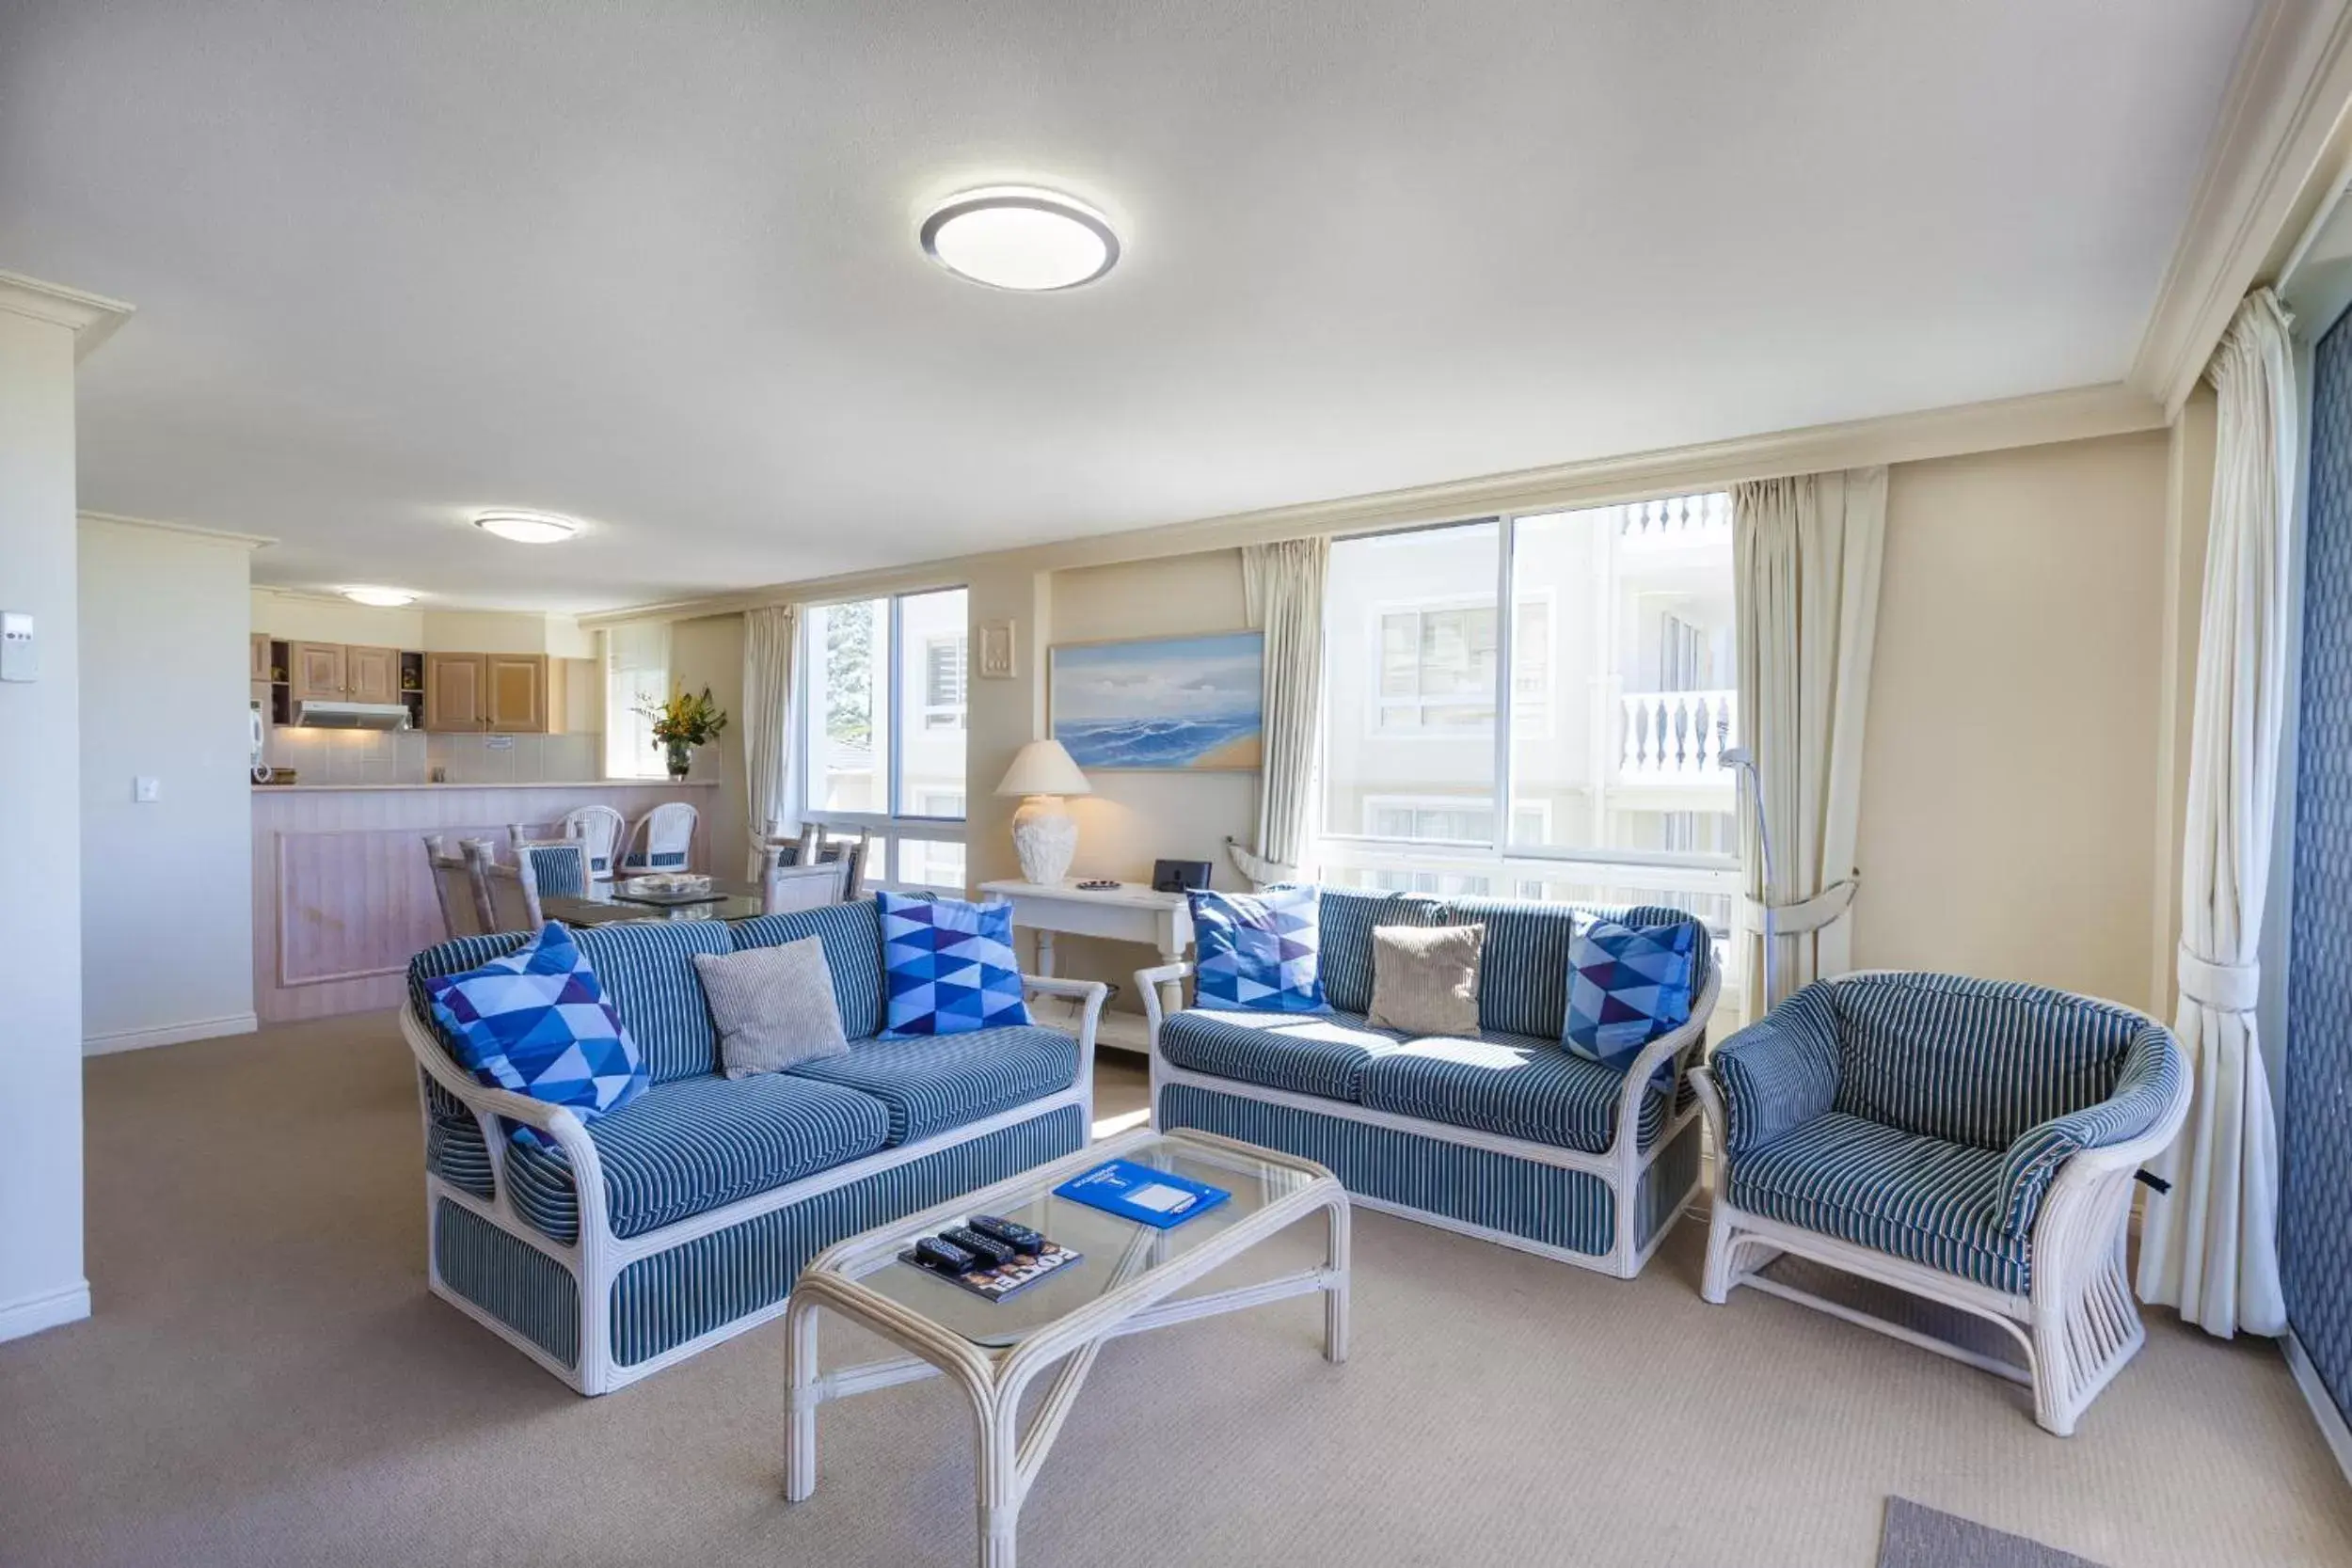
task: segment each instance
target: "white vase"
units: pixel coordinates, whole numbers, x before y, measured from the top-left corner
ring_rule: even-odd
[[[1079,839],[1077,824],[1057,796],[1035,796],[1026,798],[1014,815],[1012,833],[1024,879],[1034,884],[1055,884],[1066,878]]]

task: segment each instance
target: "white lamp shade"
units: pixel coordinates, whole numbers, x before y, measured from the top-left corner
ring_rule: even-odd
[[[1028,742],[1016,756],[994,792],[999,796],[1013,797],[1044,795],[1060,796],[1090,794],[1092,789],[1086,777],[1059,742],[1050,737]]]

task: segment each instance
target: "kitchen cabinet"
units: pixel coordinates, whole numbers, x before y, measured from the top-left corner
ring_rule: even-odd
[[[249,681],[265,684],[273,681],[272,640],[267,634],[252,634],[249,638]]]
[[[352,645],[344,648],[346,700],[356,703],[388,705],[400,701],[400,652],[396,648]]]
[[[485,660],[484,656],[427,653],[423,656],[424,676],[423,727],[428,731],[481,731],[485,729],[488,710],[485,689]]]
[[[346,701],[349,683],[345,644],[295,641],[290,644],[292,694],[294,701]]]
[[[427,731],[485,732],[506,734],[564,733],[567,689],[563,660],[537,654],[428,654],[424,656],[425,694],[423,726]]]

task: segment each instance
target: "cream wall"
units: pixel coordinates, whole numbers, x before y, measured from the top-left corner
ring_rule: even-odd
[[[739,613],[679,621],[671,627],[671,676],[674,689],[700,692],[707,685],[716,705],[729,716],[729,726],[715,744],[695,751],[691,776],[717,780],[718,787],[697,806],[705,814],[702,827],[710,858],[706,869],[724,878],[745,875],[750,836],[747,784],[741,750],[742,718],[743,619]]]
[[[1897,466],[1890,471],[1886,546],[1865,759],[1855,948],[1857,965],[1932,968],[2054,984],[2146,1006],[2153,998],[2149,935],[2159,895],[2157,843],[2167,553],[2167,436],[2152,433]]]
[[[424,648],[424,614],[417,608],[387,609],[363,606],[347,601],[255,588],[250,591],[249,631],[280,639],[408,649]]]
[[[83,1040],[87,1053],[129,1049],[253,1029],[247,647],[249,547],[242,542],[85,517],[78,529],[78,600],[81,616],[81,870],[84,950],[99,958],[84,974]],[[144,775],[159,782],[155,802],[135,802],[133,780]]]

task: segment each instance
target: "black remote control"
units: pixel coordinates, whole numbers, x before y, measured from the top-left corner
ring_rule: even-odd
[[[960,1275],[978,1267],[979,1259],[974,1253],[938,1237],[925,1237],[916,1242],[913,1249],[918,1260],[925,1265],[940,1272]]]
[[[968,1222],[968,1228],[1022,1253],[1036,1256],[1046,1244],[1046,1238],[1036,1230],[1000,1216],[974,1214]]]
[[[1000,1267],[1011,1261],[1017,1253],[1014,1248],[969,1227],[955,1227],[940,1232],[940,1239],[982,1259],[991,1267]]]

